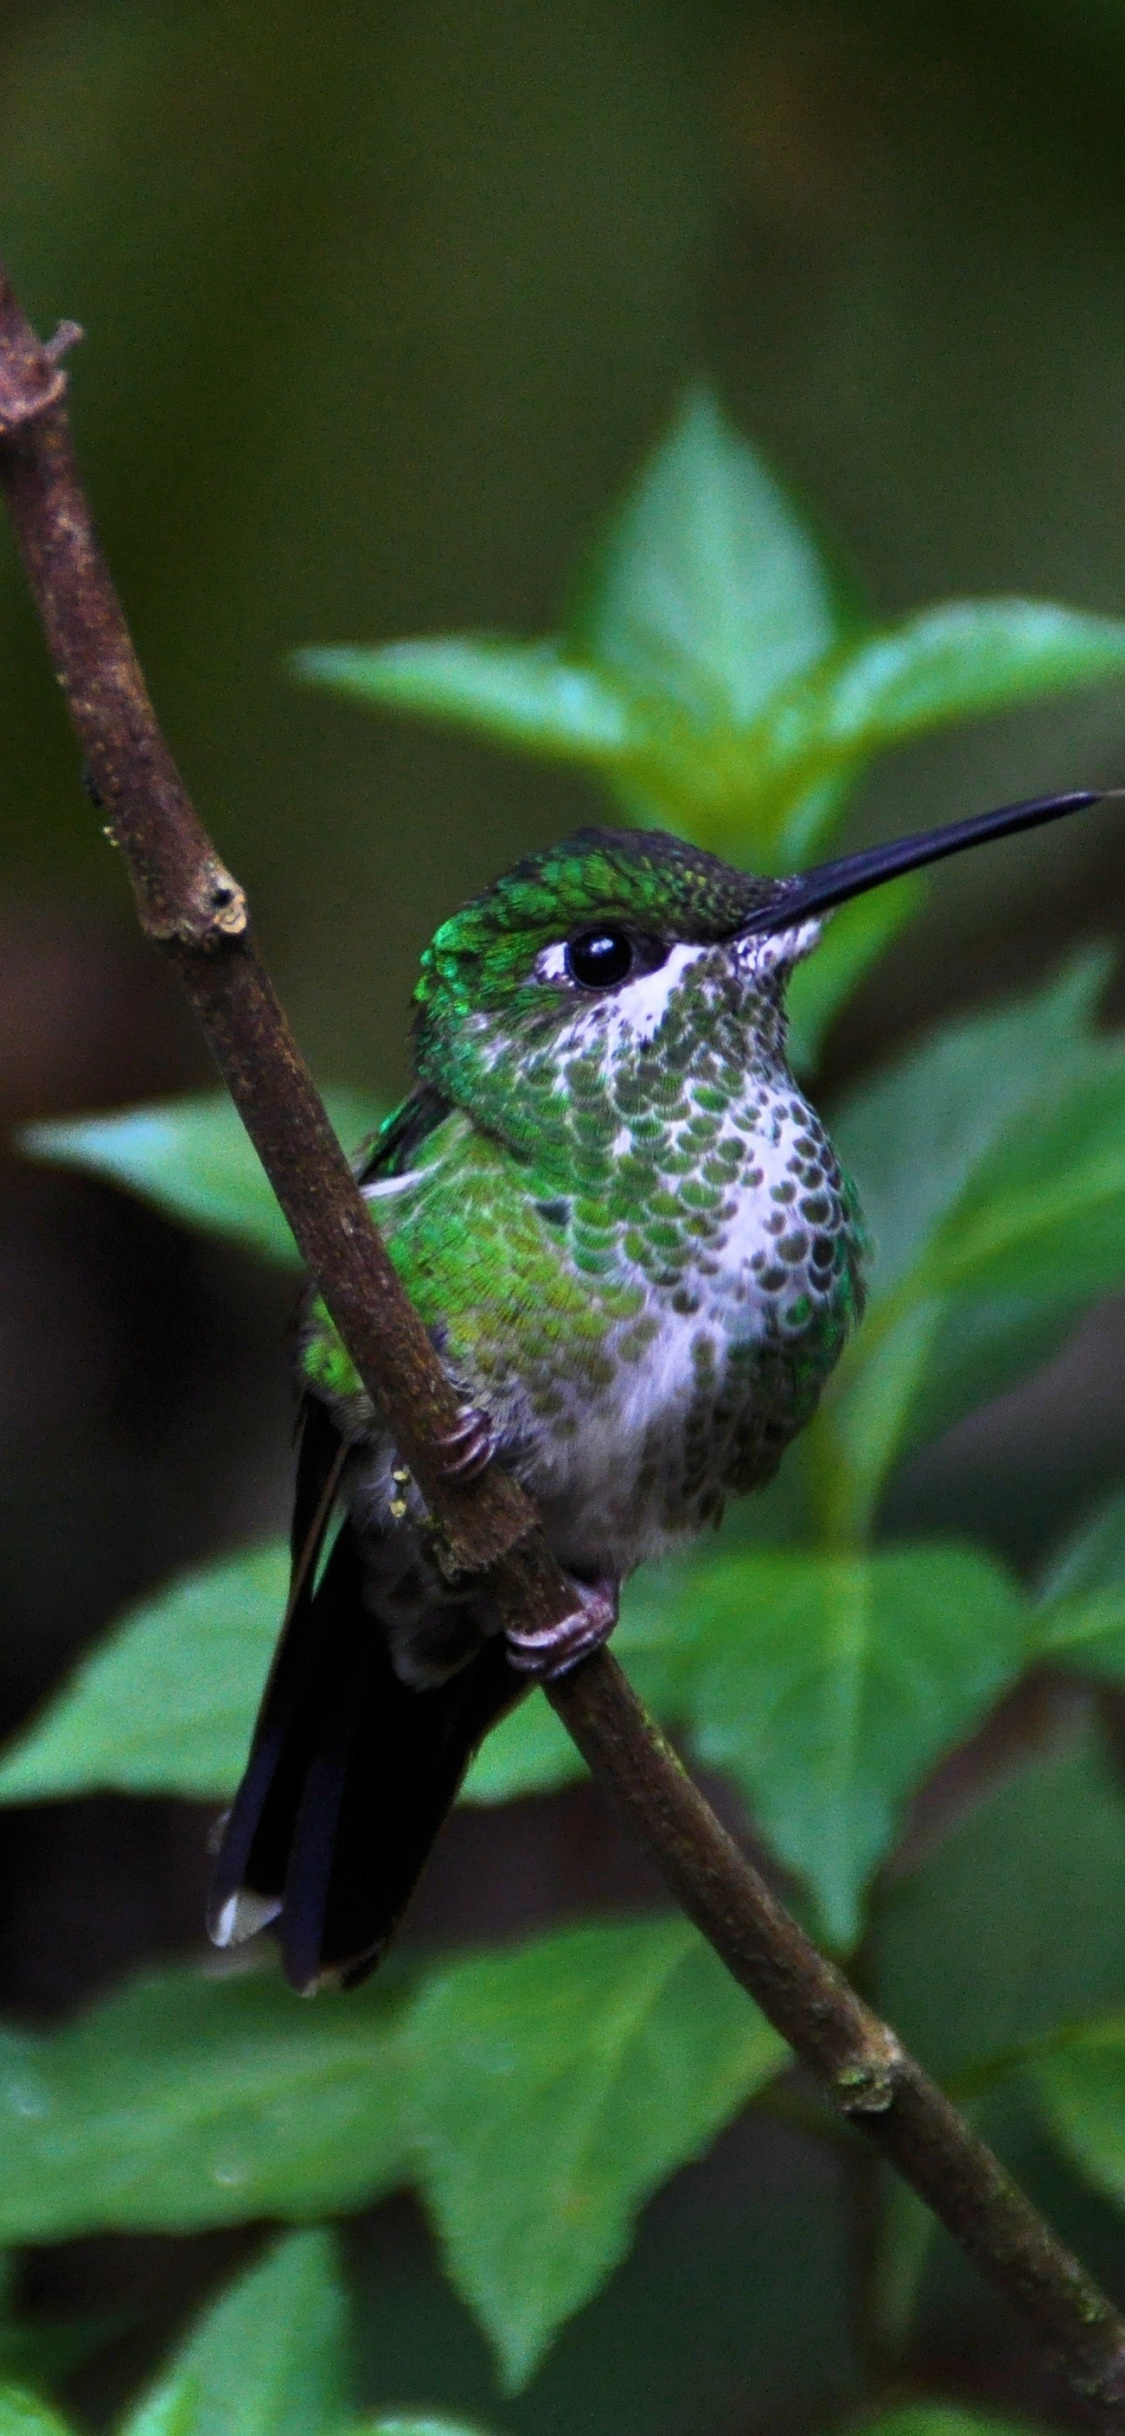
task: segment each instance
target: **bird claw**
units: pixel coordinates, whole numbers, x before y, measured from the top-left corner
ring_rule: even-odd
[[[456,1425],[437,1440],[444,1475],[458,1485],[465,1485],[480,1476],[492,1460],[496,1450],[496,1437],[489,1416],[477,1407],[464,1407]]]
[[[607,1577],[588,1585],[569,1576],[579,1604],[558,1622],[539,1631],[523,1632],[509,1627],[505,1633],[509,1664],[516,1671],[544,1682],[556,1680],[605,1643],[618,1621],[619,1584]]]

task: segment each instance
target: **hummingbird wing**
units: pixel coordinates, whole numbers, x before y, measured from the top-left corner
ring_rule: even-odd
[[[421,1685],[404,1681],[392,1663],[390,1636],[379,1610],[379,1548],[366,1520],[362,1540],[347,1516],[323,1561],[349,1450],[324,1402],[312,1394],[303,1403],[292,1538],[291,1590],[283,1630],[261,1705],[247,1768],[224,1827],[210,1892],[207,1924],[215,1942],[226,1947],[269,1925],[280,1938],[286,1977],[304,1993],[326,1982],[353,1986],[377,1963],[409,1898],[480,1739],[527,1686],[509,1666],[501,1638],[488,1638],[445,1679]],[[363,1181],[405,1165],[448,1109],[436,1093],[419,1092],[390,1120],[362,1171]],[[388,1582],[404,1569],[391,1550],[403,1527],[387,1526]],[[455,1627],[460,1607],[441,1612],[440,1629]],[[464,1623],[473,1627],[472,1601],[464,1602]]]

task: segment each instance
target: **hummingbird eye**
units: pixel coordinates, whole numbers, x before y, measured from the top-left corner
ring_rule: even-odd
[[[569,941],[565,953],[565,967],[570,978],[585,988],[598,989],[618,985],[628,977],[634,966],[634,945],[628,934],[619,927],[586,930]]]

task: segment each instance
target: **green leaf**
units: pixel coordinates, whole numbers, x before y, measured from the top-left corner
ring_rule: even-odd
[[[810,1459],[821,1476],[821,1505],[838,1535],[863,1531],[891,1462],[1052,1351],[1085,1302],[1125,1277],[1125,1044],[1094,1032],[1090,1018],[1106,969],[1104,958],[1086,956],[1036,996],[987,1015],[949,1024],[839,1110],[832,1131],[857,1184],[876,1248],[868,1318],[840,1365],[810,1436]]]
[[[1037,2436],[1032,2422],[976,2411],[943,2402],[916,2402],[902,2405],[862,2424],[856,2436]]]
[[[381,2414],[374,2418],[355,2423],[344,2432],[344,2436],[488,2436],[479,2425],[432,2414],[395,2414],[389,2416]]]
[[[134,1982],[52,2036],[4,2034],[0,2049],[0,2130],[5,2166],[0,2192],[0,2239],[53,2239],[94,2229],[181,2230],[272,2215],[301,2219],[363,2204],[405,2179],[399,2040],[402,1991],[383,1974],[374,1989],[348,1998],[325,1995],[304,2006],[273,1976],[176,1970]]]
[[[287,1265],[298,1261],[296,1247],[253,1146],[230,1099],[220,1092],[145,1104],[106,1116],[40,1123],[24,1128],[18,1137],[20,1149],[35,1158],[84,1169],[132,1191],[182,1223],[227,1235]],[[376,1127],[383,1112],[365,1096],[345,1088],[325,1094],[330,1119],[349,1154]]]
[[[580,1753],[544,1697],[533,1694],[489,1733],[470,1767],[460,1798],[474,1805],[491,1806],[537,1794],[550,1793],[584,1777],[587,1772]]]
[[[610,670],[641,697],[674,704],[699,727],[749,726],[778,688],[817,661],[839,638],[843,622],[835,585],[810,528],[760,457],[727,420],[712,393],[700,387],[687,395],[670,429],[613,518],[568,625],[569,638],[595,665]]]
[[[1022,1601],[1006,1575],[980,1552],[940,1545],[854,1557],[766,1552],[711,1566],[696,1576],[694,1628],[699,1642],[687,1696],[697,1757],[733,1775],[779,1854],[813,1888],[826,1937],[838,1947],[850,1946],[861,1929],[863,1889],[898,1835],[907,1801],[937,1757],[971,1730],[1021,1669],[1026,1639]]]
[[[1030,2079],[1056,2139],[1087,2180],[1118,2204],[1125,2204],[1125,2008],[1066,2037],[1055,2050],[1029,2065]]]
[[[1055,605],[1016,598],[945,603],[916,612],[891,627],[846,643],[770,701],[761,723],[760,758],[763,782],[785,793],[937,727],[1125,675],[1125,621],[1086,614]]]
[[[1043,1570],[1032,1618],[1032,1655],[1117,1684],[1125,1680],[1125,1494],[1119,1491],[1102,1504],[1062,1541]]]
[[[688,1923],[678,1919],[575,1928],[550,1935],[505,1954],[467,1960],[435,1975],[417,2002],[407,2037],[422,2183],[447,2248],[450,2273],[496,2345],[509,2391],[526,2382],[555,2330],[599,2289],[628,2248],[642,2202],[680,2165],[701,2152],[742,2104],[783,2066],[787,2051]]]
[[[301,679],[367,705],[412,712],[465,728],[490,740],[555,759],[574,760],[612,769],[628,763],[648,743],[648,726],[640,707],[605,673],[564,654],[556,644],[467,635],[400,641],[378,646],[327,646],[308,648],[293,654],[292,666]]]
[[[314,2230],[283,2239],[215,2303],[150,2394],[125,2422],[120,2436],[331,2436],[338,2430],[346,2398],[345,2355],[346,2309],[330,2235]]]
[[[1068,1534],[1053,1553],[1041,1576],[1038,1594],[1042,1604],[1109,1589],[1125,1582],[1125,1491],[1118,1490],[1101,1503]]]
[[[1020,1773],[992,1790],[947,1831],[942,1847],[923,1858],[910,1878],[889,1888],[877,1908],[869,1958],[875,2004],[925,2066],[945,2082],[976,2078],[986,2065],[1093,2012],[1125,2004],[1125,1909],[1119,1897],[1125,1869],[1125,1813],[1118,1773],[1100,1739],[1084,1729],[1044,1755],[1020,1754]]]
[[[206,1799],[227,1797],[239,1782],[261,1691],[279,1630],[288,1591],[289,1557],[282,1542],[180,1576],[161,1592],[127,1611],[114,1630],[79,1667],[0,1763],[0,1803],[36,1801],[105,1788]]]
[[[315,648],[294,655],[298,675],[356,699],[460,725],[503,745],[590,766],[601,774],[631,817],[664,821],[731,855],[774,869],[803,861],[838,817],[851,784],[873,753],[945,724],[1125,674],[1125,622],[1022,599],[951,602],[918,611],[874,633],[845,594],[812,527],[707,389],[692,390],[606,529],[560,641],[451,636],[363,647]]]
[[[819,948],[794,969],[787,993],[790,1062],[799,1074],[814,1069],[826,1033],[835,1014],[893,940],[919,909],[926,895],[925,882],[908,878],[851,900],[834,913]]]
[[[69,2424],[41,2399],[14,2386],[0,2386],[0,2436],[74,2436]]]
[[[880,1301],[918,1267],[936,1236],[959,1207],[989,1154],[1007,1137],[1017,1136],[1031,1110],[1085,1077],[1099,1054],[1091,1029],[1096,1003],[1109,971],[1109,958],[1100,952],[1080,955],[1041,991],[988,1012],[955,1019],[939,1027],[885,1072],[846,1098],[833,1117],[833,1137],[858,1182],[877,1251],[871,1285]]]
[[[372,704],[438,718],[505,745],[596,768],[635,818],[657,819],[736,852],[767,860],[778,850],[777,789],[760,784],[766,752],[758,717],[772,694],[838,644],[847,626],[839,589],[811,529],[753,449],[729,424],[709,391],[693,391],[609,526],[561,640],[526,643],[484,635],[421,639],[370,648],[321,646],[294,655],[300,677]],[[809,785],[788,790],[789,850],[805,850],[841,807],[844,788],[832,771],[819,770]]]

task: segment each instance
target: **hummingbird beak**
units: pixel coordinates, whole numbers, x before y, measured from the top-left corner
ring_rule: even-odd
[[[777,883],[784,895],[755,910],[738,926],[738,937],[773,932],[825,913],[854,896],[904,874],[975,845],[1038,826],[1099,803],[1124,790],[1083,790],[1017,803],[934,830],[856,852]]]

